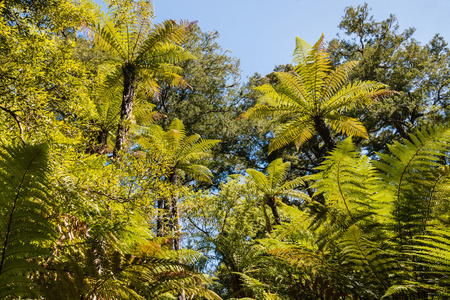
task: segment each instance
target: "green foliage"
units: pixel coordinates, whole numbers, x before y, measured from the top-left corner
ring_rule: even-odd
[[[88,2],[91,9],[91,15],[88,21],[88,26],[94,38],[94,44],[109,55],[109,59],[105,62],[107,75],[106,82],[108,86],[120,86],[122,93],[122,100],[118,128],[114,150],[114,156],[117,157],[125,144],[129,129],[129,122],[137,93],[141,91],[153,96],[158,92],[158,80],[163,80],[175,85],[185,85],[184,81],[179,74],[181,70],[175,64],[181,61],[195,58],[180,46],[185,36],[188,24],[183,23],[179,25],[174,20],[168,20],[159,25],[152,26],[150,19],[152,15],[151,2],[131,1],[117,1],[110,4],[109,11],[106,15],[92,2]]]
[[[289,162],[283,163],[281,158],[271,162],[266,169],[267,176],[257,170],[251,169],[246,170],[250,177],[249,184],[254,184],[261,195],[263,212],[266,220],[266,225],[268,233],[270,234],[272,230],[271,220],[269,218],[265,206],[267,205],[271,208],[274,220],[277,225],[281,225],[281,219],[277,207],[280,201],[278,197],[288,197],[291,201],[296,200],[302,201],[309,198],[306,194],[295,190],[294,189],[303,182],[303,178],[300,177],[291,181],[284,182],[285,179],[290,166]]]
[[[372,81],[357,81],[349,83],[349,72],[356,67],[356,62],[349,62],[340,66],[335,70],[331,70],[329,55],[323,48],[323,36],[312,46],[297,38],[297,45],[294,55],[294,61],[299,63],[292,73],[280,72],[275,73],[279,82],[278,86],[264,85],[255,89],[263,93],[257,105],[248,110],[242,116],[263,119],[271,118],[270,122],[276,124],[275,135],[269,148],[269,153],[282,147],[292,142],[296,145],[297,149],[316,134],[320,135],[329,151],[336,144],[331,134],[331,129],[342,134],[367,138],[367,134],[363,124],[356,119],[348,117],[343,113],[357,106],[372,104],[374,98],[385,96],[390,94],[386,89],[385,85]]]
[[[163,299],[174,296],[174,292],[183,288],[188,296],[203,296],[207,299],[218,299],[216,295],[204,287],[210,282],[204,275],[195,271],[191,266],[180,264],[177,259],[189,261],[191,257],[190,253],[181,253],[176,257],[169,251],[163,250],[158,243],[150,242],[136,246],[132,254],[115,251],[111,252],[101,240],[93,241],[91,247],[81,250],[74,248],[70,248],[63,250],[69,252],[62,255],[63,259],[54,259],[48,262],[51,269],[56,269],[55,273],[45,278],[43,295],[49,299],[72,299],[76,298],[89,299]]]
[[[312,46],[297,37],[293,65],[280,66],[266,77],[256,75],[240,87],[238,62],[219,47],[216,33],[203,33],[196,25],[169,21],[152,25],[153,9],[150,1],[108,1],[108,12],[103,14],[93,2],[4,0],[0,5],[0,298],[11,299],[221,299],[302,299],[446,299],[450,296],[449,169],[450,130],[447,124],[449,51],[446,43],[439,35],[423,47],[411,38],[413,30],[399,32],[394,16],[377,23],[369,16],[367,5],[347,9],[340,27],[356,40],[332,40],[325,51],[323,37]],[[88,39],[78,36],[82,22],[90,35]],[[234,175],[220,184],[227,174],[245,172],[247,176]],[[386,90],[386,85],[377,82],[389,84],[397,93]],[[258,120],[237,119],[240,115]],[[301,152],[294,153],[292,141]]]
[[[386,20],[378,21],[370,14],[370,7],[366,3],[355,7],[347,7],[339,28],[344,31],[347,37],[330,40],[329,45],[332,60],[335,65],[348,60],[355,60],[359,62],[358,66],[353,73],[354,80],[373,80],[385,83],[399,93],[392,97],[379,101],[372,106],[362,110],[356,110],[352,116],[360,118],[369,133],[370,141],[362,141],[363,145],[367,147],[370,155],[377,151],[382,151],[386,145],[400,138],[408,139],[408,133],[412,132],[417,126],[430,125],[434,122],[446,122],[447,116],[449,82],[448,71],[449,53],[447,44],[442,37],[437,34],[427,45],[421,45],[414,37],[415,28],[408,28],[402,31],[395,16],[391,14]]]
[[[431,211],[433,204],[438,200],[434,194],[439,190],[440,182],[447,178],[447,174],[446,169],[441,169],[443,162],[442,160],[448,150],[450,140],[449,139],[450,130],[445,127],[435,126],[435,128],[428,128],[417,132],[417,136],[410,135],[410,140],[404,140],[404,145],[396,142],[388,147],[390,154],[379,154],[381,161],[375,162],[375,166],[382,172],[382,176],[384,183],[383,189],[391,191],[394,201],[395,207],[393,211],[394,219],[396,223],[395,230],[400,243],[405,243],[405,241],[424,231],[427,225],[430,225]]]
[[[169,126],[166,132],[160,126],[156,125],[146,128],[150,133],[147,138],[143,136],[138,142],[146,148],[154,149],[160,152],[161,157],[166,159],[167,163],[171,169],[169,172],[175,175],[183,177],[183,173],[197,180],[202,181],[211,182],[211,172],[208,168],[201,164],[195,164],[196,161],[200,161],[210,157],[209,149],[221,141],[217,140],[201,139],[200,135],[196,134],[190,136],[186,136],[185,128],[183,124],[179,119],[175,119]]]
[[[47,179],[50,168],[48,161],[47,146],[42,144],[33,146],[13,146],[3,147],[0,151],[0,234],[0,298],[5,299],[16,299],[20,297],[32,297],[37,295],[37,287],[33,285],[30,276],[31,272],[43,269],[39,267],[39,262],[52,254],[47,247],[55,237],[55,229],[48,218],[49,214],[51,187]]]

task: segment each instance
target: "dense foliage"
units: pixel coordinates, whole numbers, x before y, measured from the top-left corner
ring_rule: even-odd
[[[370,16],[367,4],[347,8],[340,26],[348,37],[325,42],[323,35],[313,46],[298,38],[293,63],[277,67],[274,73],[263,76],[256,74],[244,83],[239,76],[239,61],[218,45],[218,32],[203,32],[195,23],[171,21],[154,24],[151,1],[110,0],[105,14],[91,1],[51,0],[4,0],[0,5],[0,299],[412,299],[448,299],[450,295],[450,165],[450,127],[448,117],[450,52],[444,39],[437,34],[426,46],[413,39],[413,28],[400,33],[394,15],[379,23]]]

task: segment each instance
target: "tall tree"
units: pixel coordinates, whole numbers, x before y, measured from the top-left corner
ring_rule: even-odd
[[[159,25],[152,26],[151,19],[153,11],[150,1],[111,1],[109,14],[102,13],[99,8],[92,4],[92,22],[88,25],[94,37],[95,44],[110,55],[107,84],[115,85],[119,83],[122,87],[122,102],[114,152],[114,156],[118,156],[124,145],[129,129],[129,123],[137,91],[141,88],[151,95],[157,92],[158,88],[157,80],[163,78],[175,85],[181,85],[185,83],[179,75],[181,69],[173,64],[179,61],[194,58],[180,46],[185,36],[187,28],[187,23],[178,24],[174,21],[168,20]]]
[[[167,115],[167,118],[161,119],[159,124],[165,129],[176,118],[180,119],[185,126],[187,134],[200,134],[203,138],[214,139],[220,139],[222,142],[212,150],[215,159],[209,167],[214,175],[213,183],[216,187],[229,175],[239,172],[244,172],[247,167],[256,167],[264,153],[257,144],[265,144],[264,140],[259,137],[263,124],[255,120],[235,119],[253,102],[255,92],[251,90],[250,84],[242,86],[240,77],[239,60],[232,56],[231,50],[225,50],[219,45],[219,32],[204,32],[197,25],[193,25],[183,45],[185,49],[192,53],[197,59],[184,61],[176,64],[182,68],[181,74],[191,87],[186,89],[162,82],[160,92],[153,102],[158,112]]]
[[[148,138],[143,137],[138,141],[144,148],[156,149],[160,152],[160,156],[165,160],[169,167],[168,171],[166,175],[171,184],[175,187],[182,185],[182,178],[186,175],[195,180],[211,182],[212,175],[210,170],[205,166],[197,162],[210,156],[209,149],[221,141],[217,140],[202,140],[199,134],[195,134],[187,137],[183,123],[178,119],[174,119],[165,132],[159,125],[154,125],[149,128],[150,135]],[[171,199],[162,199],[158,200],[158,208],[162,209],[169,203],[169,216],[173,225],[171,227],[174,236],[173,240],[174,250],[181,250],[181,229],[179,223],[178,200],[178,195],[174,194]],[[160,237],[166,235],[164,221],[161,216],[158,220],[157,233]]]
[[[448,69],[450,56],[447,44],[442,37],[437,34],[426,46],[413,38],[415,28],[408,28],[402,31],[395,16],[391,14],[386,20],[378,21],[370,14],[370,9],[366,3],[355,7],[347,7],[339,28],[344,31],[345,36],[331,40],[328,46],[334,65],[349,60],[355,60],[359,62],[352,75],[355,80],[373,80],[385,83],[398,93],[394,96],[376,103],[366,109],[357,109],[353,111],[352,116],[361,120],[364,124],[370,137],[370,141],[364,141],[363,144],[372,156],[377,151],[382,151],[386,145],[400,138],[409,139],[408,133],[416,127],[433,121],[446,122],[448,114],[450,77]]]
[[[275,136],[269,148],[269,153],[292,142],[299,148],[303,144],[317,134],[321,137],[328,152],[335,146],[332,130],[349,135],[367,138],[367,133],[361,122],[354,118],[348,117],[344,113],[358,105],[367,105],[372,103],[376,97],[387,94],[386,85],[372,81],[357,81],[349,83],[349,72],[356,67],[356,62],[347,62],[332,70],[328,52],[323,47],[323,36],[312,46],[297,37],[297,46],[294,52],[294,62],[298,64],[292,73],[279,72],[275,74],[280,82],[277,86],[265,85],[255,88],[263,94],[257,105],[250,109],[241,116],[263,119],[271,117],[271,122],[279,124],[275,130]]]

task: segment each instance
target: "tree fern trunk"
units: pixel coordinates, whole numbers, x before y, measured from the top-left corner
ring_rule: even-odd
[[[181,227],[179,223],[178,206],[178,196],[172,196],[171,203],[170,211],[172,219],[173,224],[171,228],[174,234],[173,242],[174,250],[177,251],[181,250]],[[174,169],[170,177],[170,181],[175,188],[178,185],[179,177]],[[177,300],[185,300],[186,298],[184,289],[181,289],[177,296]],[[183,263],[180,260],[179,263]]]
[[[280,225],[281,225],[281,220],[277,207],[276,202],[274,197],[269,197],[267,202],[272,211],[273,217],[274,215],[275,224]]]
[[[173,242],[174,248],[177,251],[181,249],[181,227],[179,223],[178,206],[178,198],[177,196],[173,196],[171,200],[170,208],[170,212],[172,219],[173,224],[171,229],[173,230],[174,234]],[[175,169],[171,175],[170,180],[173,186],[175,187],[178,185],[179,177],[176,173]]]
[[[158,213],[157,211],[158,214],[156,222],[157,224],[157,237],[162,237],[166,235],[165,228],[165,220],[167,219],[167,215],[165,202],[167,202],[163,199],[158,199],[157,201]]]
[[[136,71],[135,66],[131,63],[126,62],[122,67],[124,79],[123,84],[123,97],[120,115],[120,120],[117,133],[115,147],[113,153],[113,157],[118,157],[119,153],[122,149],[125,143],[129,129],[129,122],[135,97],[136,89]]]
[[[323,140],[325,144],[327,151],[331,151],[336,145],[336,144],[333,138],[330,130],[327,126],[324,121],[321,117],[317,117],[314,119],[315,129],[320,136]]]

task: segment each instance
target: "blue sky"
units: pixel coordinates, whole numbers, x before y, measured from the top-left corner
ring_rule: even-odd
[[[180,19],[192,21],[196,20],[203,31],[217,30],[220,34],[220,43],[222,47],[233,51],[233,56],[240,58],[243,77],[251,76],[255,71],[264,75],[272,71],[275,65],[291,62],[296,35],[310,43],[314,43],[323,32],[327,41],[333,39],[339,31],[337,27],[344,13],[345,6],[362,4],[366,1],[341,0],[190,0],[153,0],[157,23],[165,19]],[[436,33],[440,33],[446,40],[450,42],[450,0],[377,0],[367,2],[376,20],[380,21],[387,18],[391,12],[395,14],[402,29],[412,27],[417,29],[414,37],[425,45]]]
[[[212,31],[217,30],[220,34],[219,42],[223,49],[232,50],[232,55],[240,59],[243,80],[255,72],[265,75],[273,70],[274,66],[291,62],[296,35],[310,43],[314,43],[323,32],[327,41],[333,39],[339,32],[338,25],[343,16],[345,7],[358,5],[367,2],[376,21],[380,21],[387,18],[390,13],[395,14],[402,29],[412,27],[416,28],[415,38],[424,44],[428,42],[436,33],[440,33],[446,41],[450,42],[450,0],[376,0],[370,1],[344,0],[153,0],[156,18],[155,22],[160,22],[166,19],[197,21],[203,31]]]

